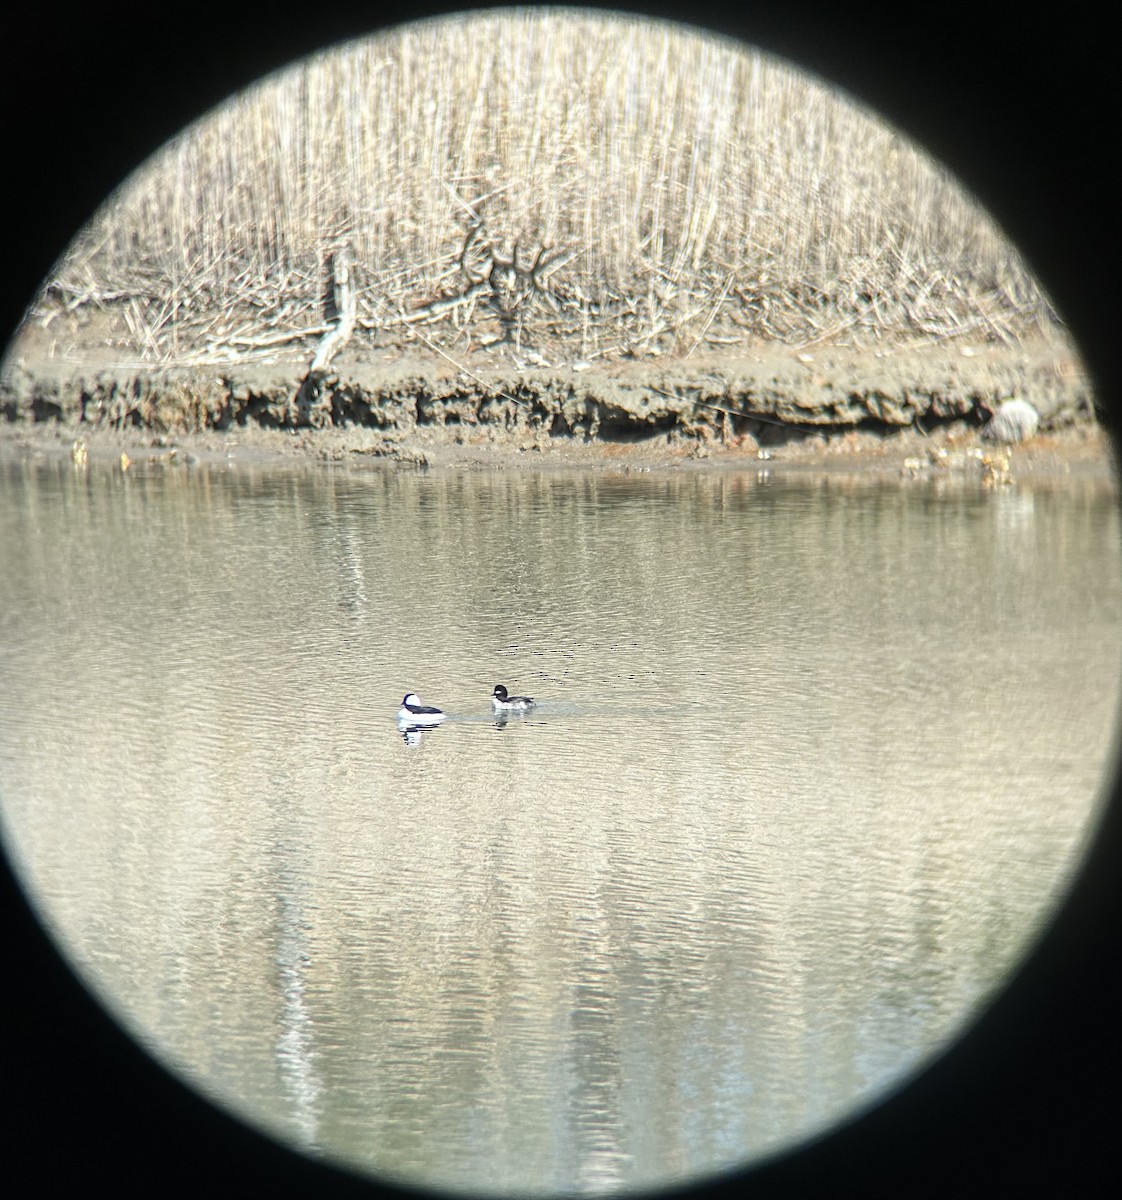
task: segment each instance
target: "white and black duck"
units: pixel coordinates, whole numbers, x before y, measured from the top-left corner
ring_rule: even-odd
[[[420,726],[437,724],[445,719],[446,714],[439,708],[423,704],[415,693],[406,693],[397,714],[398,723]]]
[[[533,698],[525,696],[510,696],[505,685],[497,684],[494,688],[492,696],[492,707],[495,712],[505,714],[530,711],[537,704]]]

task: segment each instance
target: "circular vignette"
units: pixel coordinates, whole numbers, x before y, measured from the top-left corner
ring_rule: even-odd
[[[1062,28],[1051,10],[1015,18],[1000,6],[916,13],[798,0],[760,12],[711,4],[612,5],[739,38],[839,85],[921,143],[974,191],[1025,255],[1061,310],[1089,368],[1112,433],[1116,435],[1118,387],[1108,226],[1104,148],[1114,145],[1115,102],[1108,98],[1107,43],[1086,4],[1067,9]],[[1122,891],[1116,866],[1122,835],[1115,793],[1071,897],[1008,989],[950,1051],[898,1093],[827,1137],[697,1191],[717,1195],[750,1184],[756,1195],[964,1196],[1006,1194],[1023,1183],[1074,1191],[1117,1172],[1111,1147],[1122,1113],[1122,1101],[1106,1076],[1122,1056],[1116,1015],[1122,1008]],[[326,45],[417,18],[481,5],[331,3],[296,21],[264,18],[259,6],[205,1],[162,21],[136,0],[122,0],[106,13],[75,6],[46,37],[4,19],[3,136],[9,168],[7,277],[0,324],[6,342],[47,271],[106,196],[164,141],[197,117],[268,72]],[[5,862],[3,903],[10,949],[4,999],[15,1126],[10,1125],[8,1174],[36,1179],[36,1194],[61,1194],[100,1182],[120,1196],[147,1195],[169,1183],[214,1196],[268,1190],[275,1196],[401,1194],[315,1164],[226,1118],[158,1067],[111,1021],[71,975],[37,924]]]

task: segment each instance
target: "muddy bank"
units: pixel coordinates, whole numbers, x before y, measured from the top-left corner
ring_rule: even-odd
[[[51,420],[67,425],[141,427],[161,433],[254,426],[296,429],[363,428],[397,443],[436,432],[467,439],[478,433],[500,438],[576,438],[587,441],[626,442],[659,435],[704,441],[748,438],[763,446],[782,444],[812,433],[863,428],[883,431],[960,422],[980,426],[1003,400],[1021,395],[1035,406],[1045,431],[1094,418],[1090,385],[1077,360],[1052,343],[1042,341],[1028,348],[941,346],[861,353],[844,349],[796,351],[785,347],[673,361],[556,362],[530,365],[516,354],[468,354],[457,362],[407,351],[340,360],[311,401],[299,394],[305,370],[301,361],[164,367],[115,364],[90,351],[73,360],[24,354],[15,346],[0,379],[0,412],[8,423]]]
[[[1017,452],[1024,462],[1092,461],[1108,452],[1096,422],[1091,387],[1076,358],[1052,341],[1028,347],[939,345],[860,353],[846,348],[760,347],[753,351],[668,361],[568,362],[538,354],[532,364],[512,349],[467,355],[456,363],[406,350],[340,360],[309,402],[300,360],[165,367],[114,364],[88,352],[75,361],[12,349],[0,380],[0,442],[47,451],[83,440],[91,454],[157,456],[175,445],[198,460],[300,455],[323,461],[365,456],[418,465],[486,462],[500,467],[524,459],[577,463],[617,461],[637,465],[760,461],[920,471],[946,464],[936,451],[978,444],[982,427],[1003,400],[1028,399],[1040,416],[1039,434]]]
[[[925,435],[913,429],[887,434],[865,431],[823,432],[773,447],[755,447],[748,441],[706,444],[655,437],[623,443],[587,442],[572,438],[535,439],[475,438],[457,440],[431,433],[397,444],[361,428],[316,430],[268,429],[256,425],[178,434],[157,434],[144,428],[27,423],[0,425],[0,460],[70,459],[79,467],[95,462],[136,475],[167,471],[234,470],[259,467],[418,470],[599,470],[625,473],[751,470],[761,478],[799,476],[995,487],[1017,484],[1058,484],[1077,479],[1116,488],[1112,445],[1102,429],[1090,423],[1073,423],[1013,447],[996,447],[983,442],[976,431],[944,425]]]

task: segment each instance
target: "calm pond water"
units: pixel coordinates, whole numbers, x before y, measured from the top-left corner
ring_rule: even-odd
[[[0,804],[7,846],[45,921],[87,982],[152,1053],[226,1107],[305,1150],[393,1179],[480,1193],[598,1192],[670,1183],[737,1165],[818,1132],[902,1082],[960,1031],[1019,960],[1070,881],[1093,826],[1118,703],[1122,639],[1118,516],[1113,491],[1091,481],[998,490],[775,480],[753,472],[698,475],[578,473],[395,473],[338,469],[121,470],[44,462],[0,465]],[[407,689],[451,714],[440,728],[404,737],[393,717]],[[531,715],[497,724],[488,699],[496,682],[541,699]]]

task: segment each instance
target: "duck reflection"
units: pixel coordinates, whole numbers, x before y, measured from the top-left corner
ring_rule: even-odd
[[[397,728],[407,746],[416,747],[420,745],[423,737],[439,726],[432,724],[423,724],[407,723],[398,721]]]
[[[526,713],[495,712],[493,724],[496,729],[502,730],[508,726],[540,725],[544,723],[530,719]]]

